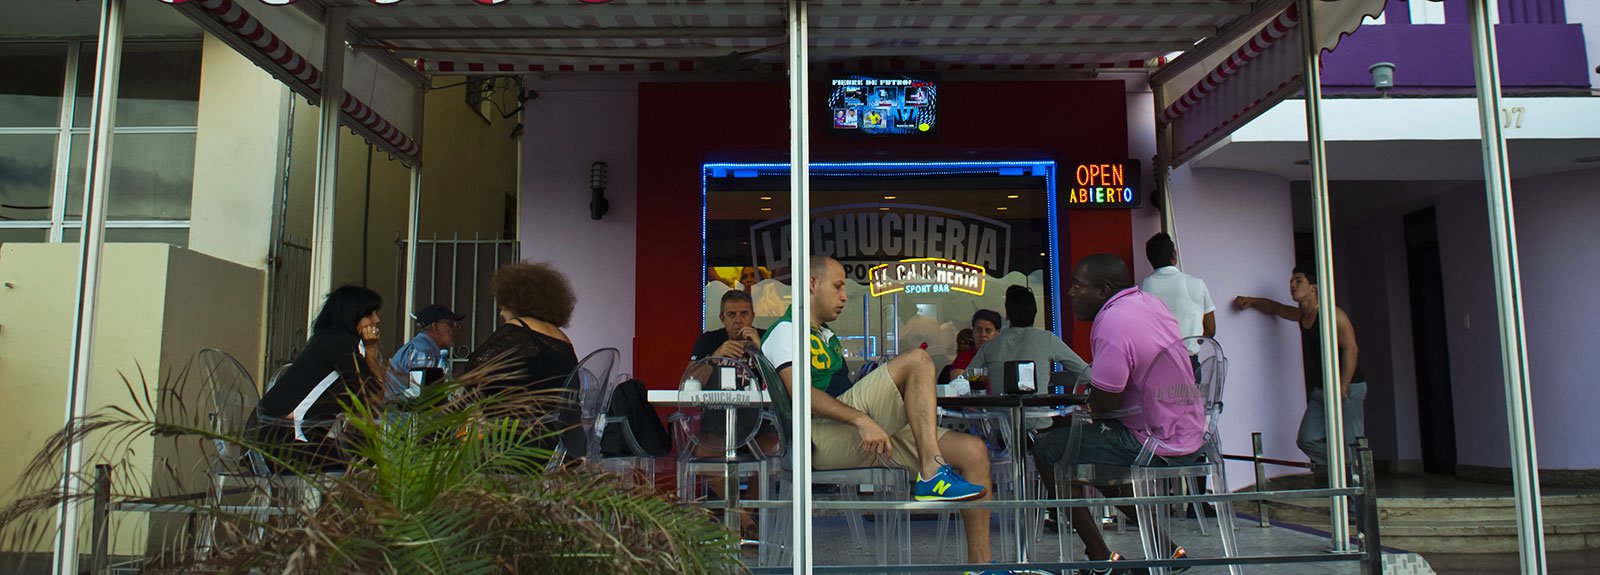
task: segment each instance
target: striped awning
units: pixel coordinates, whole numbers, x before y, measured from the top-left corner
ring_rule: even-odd
[[[273,19],[294,18],[293,14],[279,13],[280,8],[253,6],[249,9],[234,0],[166,0],[213,34],[222,39],[302,96],[315,103],[321,99],[323,81],[322,72],[302,50],[320,51],[321,46],[312,44],[309,39],[318,37],[308,20],[297,25],[270,26],[250,11],[267,11]],[[398,121],[420,122],[420,118],[413,118],[412,106],[415,91],[397,85],[394,78],[382,81],[373,63],[363,61],[363,55],[351,54],[346,57],[347,80],[341,103],[340,122],[369,141],[407,163],[417,162],[421,155],[421,146],[385,114],[376,110],[366,99],[380,98],[390,104]],[[294,43],[274,30],[286,30],[292,34],[298,31],[303,39]],[[351,74],[351,70],[370,72]]]
[[[1181,162],[1299,89],[1300,18],[1291,0],[812,0],[808,2],[812,60],[830,70],[1130,70],[1150,73],[1167,158]],[[321,61],[317,44],[319,20],[331,9],[344,12],[354,52],[388,65],[385,74],[399,61],[424,74],[517,74],[623,72],[690,73],[761,73],[781,70],[785,63],[785,0],[320,0],[261,0],[249,9],[281,36],[285,27],[313,41],[286,40],[278,47],[244,23],[229,19],[229,33],[249,39],[248,48],[262,54],[285,82],[316,94],[315,67],[303,61]],[[1316,0],[1316,43],[1327,50],[1360,25],[1363,16],[1381,12],[1384,0]],[[354,120],[393,151],[410,149],[402,138],[415,118],[377,102],[352,111]],[[216,19],[241,11],[235,0],[164,0]],[[374,85],[366,92],[353,88],[357,104],[398,91]],[[286,21],[293,17],[307,21],[311,26]]]
[[[1303,88],[1303,27],[1298,5],[1292,0],[1275,0],[1251,18],[1241,21],[1230,38],[1191,52],[1151,77],[1156,96],[1161,143],[1170,166],[1182,164],[1232,133],[1237,128]],[[1353,33],[1367,16],[1381,15],[1385,0],[1344,0],[1337,2],[1313,1],[1314,43],[1321,51],[1332,51],[1343,37]]]

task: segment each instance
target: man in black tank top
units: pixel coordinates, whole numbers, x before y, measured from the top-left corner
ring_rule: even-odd
[[[1296,442],[1317,469],[1317,475],[1323,477],[1327,463],[1327,433],[1324,386],[1321,358],[1322,340],[1318,324],[1319,305],[1317,277],[1314,267],[1302,263],[1293,270],[1290,283],[1291,296],[1297,305],[1283,304],[1267,298],[1240,296],[1234,301],[1236,310],[1253,309],[1288,320],[1296,322],[1301,331],[1302,359],[1307,396],[1307,409],[1302,418]],[[1335,308],[1339,381],[1343,411],[1344,440],[1349,445],[1354,445],[1358,437],[1364,436],[1364,402],[1367,392],[1367,380],[1358,367],[1359,352],[1353,327],[1344,310]]]

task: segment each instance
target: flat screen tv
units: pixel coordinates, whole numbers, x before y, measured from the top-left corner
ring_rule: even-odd
[[[936,133],[938,124],[937,111],[938,82],[935,76],[920,74],[852,74],[829,77],[829,95],[827,99],[828,133],[841,136],[930,136]]]

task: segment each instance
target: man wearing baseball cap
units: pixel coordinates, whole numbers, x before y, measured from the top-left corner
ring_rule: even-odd
[[[413,339],[399,349],[390,362],[391,373],[388,378],[389,384],[385,395],[388,400],[416,397],[421,391],[419,382],[409,381],[410,371],[439,368],[446,374],[450,373],[449,349],[454,346],[459,323],[464,317],[442,304],[431,304],[412,315],[418,325],[418,333]]]

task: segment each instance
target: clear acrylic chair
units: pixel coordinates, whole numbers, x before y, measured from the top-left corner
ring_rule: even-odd
[[[1228,493],[1218,431],[1227,363],[1220,345],[1210,338],[1196,336],[1176,341],[1163,350],[1157,361],[1181,362],[1185,373],[1194,373],[1195,399],[1202,403],[1205,423],[1201,452],[1204,457],[1195,463],[1170,465],[1157,453],[1164,447],[1153,435],[1144,442],[1132,467],[1063,463],[1056,468],[1057,492],[1065,492],[1070,483],[1097,485],[1130,485],[1135,497],[1169,495],[1183,491],[1191,480],[1205,477],[1216,492]],[[1169,538],[1172,531],[1168,505],[1133,504],[1138,520],[1144,557],[1151,559],[1167,559]],[[1216,502],[1219,530],[1225,558],[1238,556],[1234,532],[1234,516],[1231,501]],[[1064,463],[1075,460],[1080,448],[1083,428],[1095,421],[1088,412],[1074,413]],[[1139,406],[1129,406],[1115,412],[1098,414],[1100,420],[1121,419],[1140,412]],[[1151,567],[1151,575],[1166,575],[1168,567]],[[1230,564],[1230,575],[1240,575],[1243,567]],[[1144,389],[1149,390],[1155,382],[1147,380]],[[1199,522],[1204,523],[1204,513],[1198,512]]]
[[[670,418],[679,452],[677,471],[679,497],[686,501],[717,499],[727,500],[740,491],[744,479],[755,489],[757,496],[764,499],[773,493],[771,464],[782,450],[781,436],[762,408],[762,383],[758,373],[746,360],[718,357],[709,357],[689,364],[680,380],[680,404],[678,412]],[[729,515],[729,529],[739,530],[740,522]]]
[[[216,436],[211,442],[211,449],[205,451],[210,477],[205,502],[205,507],[214,509],[224,505],[228,496],[243,496],[243,508],[260,509],[260,513],[247,514],[251,519],[264,522],[272,511],[270,474],[259,454],[246,453],[239,443],[225,439],[245,437],[249,430],[249,418],[260,398],[256,385],[243,365],[225,351],[207,348],[200,351],[197,358],[204,388],[201,398],[205,403],[207,424]],[[197,557],[209,556],[215,543],[217,516],[209,512],[198,514],[194,551]],[[259,537],[262,530],[253,530],[252,536]]]
[[[602,348],[585,356],[564,383],[562,388],[569,398],[575,398],[567,407],[541,418],[541,423],[550,429],[565,429],[547,466],[551,468],[564,464],[571,459],[579,459],[612,472],[626,475],[640,473],[654,482],[654,457],[637,448],[637,442],[633,442],[634,454],[606,458],[601,450],[602,439],[609,425],[620,419],[607,416],[607,409],[616,389],[626,379],[612,377],[620,358],[620,351],[616,348]]]
[[[841,500],[912,501],[911,478],[908,471],[885,462],[882,466],[846,469],[811,470],[811,487],[831,486],[836,493],[819,497],[833,497]],[[870,554],[878,565],[910,564],[910,512],[902,510],[872,510],[874,536],[868,537],[864,512],[850,508],[844,513],[854,541]],[[766,566],[783,566],[792,562],[792,551],[789,547],[792,508],[764,509],[759,517],[762,542],[760,564]],[[769,412],[781,437],[789,429],[792,416],[791,399],[776,370],[764,356],[756,352],[752,360],[763,386],[769,393],[772,405]],[[792,500],[794,496],[793,474],[789,457],[778,457],[774,477],[776,481],[775,500]],[[871,371],[863,368],[861,375]]]

